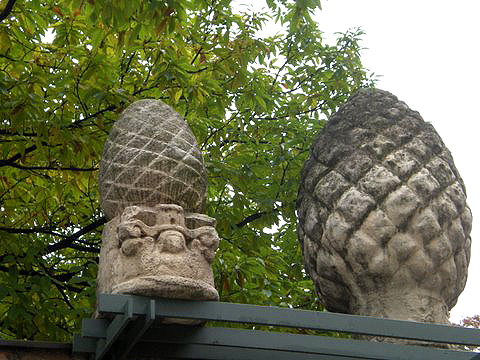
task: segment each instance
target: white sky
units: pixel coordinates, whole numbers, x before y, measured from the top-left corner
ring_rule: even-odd
[[[479,94],[478,89],[480,82],[480,50],[479,46],[480,32],[480,0],[458,0],[454,1],[436,0],[322,0],[322,10],[316,17],[320,28],[330,40],[334,32],[343,32],[352,27],[361,27],[366,33],[363,37],[362,45],[367,48],[362,54],[363,64],[376,74],[383,75],[377,83],[377,87],[391,92],[411,108],[420,112],[424,120],[432,123],[450,151],[467,188],[468,202],[473,214],[472,249],[467,285],[457,304],[451,312],[451,321],[458,322],[464,317],[480,314],[480,309],[477,304],[480,298],[479,282],[480,272],[480,244],[476,235],[479,231],[477,221],[480,211],[480,192],[476,185],[480,178],[478,158],[480,154],[480,116],[476,106]]]

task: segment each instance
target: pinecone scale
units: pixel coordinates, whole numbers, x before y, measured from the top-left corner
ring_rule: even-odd
[[[363,89],[351,97],[328,122],[316,139],[302,173],[297,204],[299,220],[298,235],[303,251],[306,268],[315,282],[318,294],[328,309],[332,311],[392,317],[404,317],[420,321],[446,322],[449,309],[453,307],[466,282],[470,250],[471,213],[466,201],[465,187],[448,150],[432,126],[424,121],[419,114],[388,92],[376,89]],[[389,314],[388,305],[378,305],[392,298],[398,302],[397,289],[408,292],[419,288],[418,302],[427,296],[446,314],[406,315]]]
[[[126,109],[113,126],[104,147],[99,176],[99,182],[102,207],[110,220],[121,213],[125,207],[135,205],[154,206],[158,204],[176,204],[181,206],[188,212],[202,212],[205,203],[207,187],[207,178],[202,156],[194,136],[186,122],[169,106],[158,100],[145,99],[135,102]]]

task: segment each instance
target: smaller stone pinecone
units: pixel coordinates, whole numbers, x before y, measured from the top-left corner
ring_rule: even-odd
[[[176,204],[182,206],[186,212],[202,212],[205,204],[207,185],[207,178],[202,156],[193,133],[183,118],[169,106],[158,100],[147,99],[136,101],[125,109],[113,126],[104,147],[99,174],[99,185],[102,207],[109,219],[121,214],[127,206],[142,205],[153,207],[158,204]]]

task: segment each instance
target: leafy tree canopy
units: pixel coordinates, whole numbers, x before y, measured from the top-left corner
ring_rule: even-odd
[[[305,276],[295,232],[295,202],[299,175],[314,135],[327,117],[357,88],[371,84],[359,58],[359,31],[339,35],[337,44],[326,45],[311,15],[321,5],[319,0],[268,0],[264,10],[237,5],[230,0],[2,0],[0,7],[0,337],[68,341],[72,332],[78,330],[80,319],[91,315],[95,301],[95,283],[102,226],[106,222],[99,206],[97,185],[98,167],[104,141],[118,114],[133,101],[144,98],[162,99],[183,115],[193,129],[204,155],[209,176],[208,215],[217,218],[221,244],[214,267],[217,288],[223,301],[321,309],[314,297],[312,282]],[[281,25],[277,35],[264,37],[262,29],[274,21]],[[44,36],[53,31],[53,42]]]

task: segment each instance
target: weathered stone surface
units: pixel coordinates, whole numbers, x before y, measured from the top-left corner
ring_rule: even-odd
[[[125,109],[112,128],[105,144],[100,167],[99,181],[101,204],[107,217],[111,219],[121,214],[127,206],[137,205],[154,206],[161,203],[181,205],[187,212],[202,212],[206,197],[207,179],[202,156],[193,134],[184,120],[172,109],[161,101],[148,99],[135,102]]]
[[[214,228],[215,220],[205,215],[185,213],[180,206],[172,204],[161,204],[154,207],[132,206],[125,208],[121,216],[117,216],[105,225],[100,256],[99,272],[97,279],[97,293],[118,293],[171,298],[203,300],[218,300],[218,294],[214,287],[213,275],[211,265],[220,240]]]
[[[357,92],[329,121],[316,140],[303,170],[297,205],[299,219],[298,236],[302,245],[306,268],[314,280],[318,294],[328,310],[332,311],[427,322],[448,323],[448,312],[455,304],[465,285],[470,252],[471,212],[466,203],[465,187],[449,152],[432,126],[422,120],[419,114],[388,92],[375,89],[364,89]]]
[[[109,221],[104,227],[97,280],[97,293],[132,294],[156,297],[202,300],[218,300],[211,267],[219,241],[215,226],[215,219],[199,213],[203,209],[206,196],[207,180],[202,156],[192,132],[186,123],[173,109],[158,100],[141,100],[130,105],[121,115],[112,128],[105,146],[100,169],[99,183],[102,206]],[[170,320],[179,323],[186,323],[178,319]],[[199,323],[190,319],[187,323]]]

